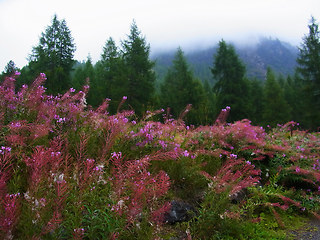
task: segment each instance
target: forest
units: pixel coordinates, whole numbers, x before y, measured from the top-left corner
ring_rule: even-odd
[[[255,124],[265,126],[273,126],[291,121],[299,122],[304,129],[317,129],[320,117],[319,111],[319,35],[317,21],[312,17],[309,27],[309,33],[303,37],[301,45],[297,53],[297,60],[293,59],[294,51],[279,47],[276,41],[270,41],[257,51],[264,56],[273,51],[279,51],[286,56],[281,63],[279,55],[273,58],[273,63],[267,60],[263,69],[253,68],[249,61],[245,66],[236,51],[235,47],[222,39],[211,57],[211,66],[205,67],[201,65],[196,77],[182,49],[178,48],[170,60],[165,63],[159,54],[159,59],[151,60],[150,55],[150,47],[134,21],[131,26],[130,34],[121,42],[121,46],[117,46],[111,36],[106,42],[101,54],[101,59],[94,65],[90,57],[83,63],[77,62],[73,58],[76,48],[73,39],[65,21],[54,16],[51,24],[42,34],[38,44],[29,56],[29,63],[21,69],[16,69],[14,61],[10,61],[2,73],[2,79],[17,70],[22,73],[17,81],[17,89],[24,84],[28,84],[41,72],[45,73],[48,79],[45,84],[47,91],[53,94],[61,94],[71,87],[80,91],[88,78],[90,87],[87,99],[89,105],[96,107],[102,103],[106,98],[111,99],[109,111],[114,114],[123,96],[127,96],[125,108],[133,110],[140,117],[144,115],[147,110],[164,109],[176,118],[189,103],[193,105],[185,120],[188,124],[199,125],[212,124],[222,108],[229,106],[233,109],[230,114],[230,121],[249,119]],[[250,55],[246,58],[259,62],[255,57]],[[199,59],[198,55],[193,56]],[[203,71],[202,76],[199,71]]]
[[[99,61],[94,65],[89,57],[83,64],[74,60],[75,44],[65,20],[53,16],[51,24],[44,31],[29,57],[29,63],[21,69],[16,68],[14,61],[9,62],[1,75],[0,100],[0,239],[237,239],[295,239],[301,228],[306,228],[311,218],[320,219],[320,132],[320,38],[317,19],[311,18],[308,32],[299,47],[294,72],[285,76],[268,66],[263,80],[249,75],[235,48],[222,39],[212,57],[211,80],[196,78],[183,50],[178,47],[171,64],[160,79],[156,71],[156,62],[150,59],[150,47],[134,21],[131,25],[129,36],[117,46],[111,36],[106,42]]]

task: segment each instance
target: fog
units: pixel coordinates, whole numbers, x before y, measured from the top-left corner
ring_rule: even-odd
[[[309,32],[307,26],[312,15],[319,21],[320,2],[316,0],[223,0],[138,0],[134,1],[130,0],[115,1],[111,0],[93,0],[89,1],[75,0],[64,1],[60,0],[51,1],[29,0],[0,0],[0,30],[1,34],[0,49],[0,72],[11,59],[20,67],[26,65],[28,55],[32,52],[32,47],[38,44],[40,35],[51,22],[53,15],[57,13],[58,19],[65,19],[73,37],[77,48],[75,55],[75,60],[85,60],[89,54],[95,63],[100,57],[103,45],[109,37],[113,37],[118,44],[128,36],[133,18],[149,44],[153,53],[176,48],[180,46],[185,50],[191,50],[197,48],[204,48],[215,45],[221,39],[244,45],[254,44],[262,37],[274,37],[297,46],[301,41],[302,37]]]

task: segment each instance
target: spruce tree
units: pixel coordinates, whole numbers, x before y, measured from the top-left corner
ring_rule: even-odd
[[[192,110],[187,116],[187,121],[191,123],[196,124],[202,123],[202,121],[205,121],[204,116],[206,108],[206,102],[205,93],[201,82],[195,79],[191,70],[190,69],[183,52],[181,48],[178,48],[174,58],[172,66],[169,69],[161,86],[161,101],[163,106],[171,109],[171,113],[176,119],[185,108],[188,104],[192,104]]]
[[[249,81],[248,79],[249,91],[247,98],[249,103],[248,108],[248,116],[247,118],[252,121],[254,125],[261,125],[263,121],[262,117],[263,95],[263,84],[261,80],[255,79],[250,79]]]
[[[216,103],[216,96],[213,91],[211,86],[210,85],[208,80],[205,80],[203,85],[204,93],[205,91],[206,102],[204,112],[205,110],[205,119],[204,123],[207,124],[212,124],[217,114]]]
[[[61,93],[69,88],[71,80],[70,75],[74,62],[73,57],[74,57],[75,45],[72,38],[71,33],[67,25],[65,20],[59,20],[55,14],[54,16],[51,25],[46,28],[45,32],[42,32],[39,43],[36,47],[33,47],[32,53],[29,60],[30,60],[29,67],[33,70],[34,75],[38,75],[40,72],[44,72],[46,74],[47,78],[45,85],[50,93]]]
[[[15,64],[14,61],[10,60],[5,67],[3,72],[0,75],[0,81],[3,81],[6,76],[10,76],[14,74],[15,74],[15,73],[18,69]]]
[[[101,59],[96,65],[97,79],[97,83],[99,95],[103,98],[107,98],[111,99],[109,110],[111,113],[115,113],[119,104],[123,97],[129,94],[127,73],[122,53],[118,49],[113,39],[109,38],[103,48],[103,51],[101,55]]]
[[[124,67],[124,71],[126,72],[128,81],[128,98],[127,103],[134,109],[137,114],[141,116],[146,109],[152,104],[152,99],[154,94],[155,88],[154,86],[155,82],[155,74],[153,70],[154,63],[149,59],[150,51],[150,47],[147,43],[145,37],[142,36],[134,20],[131,26],[130,30],[130,34],[128,35],[128,39],[122,42],[123,53]]]
[[[246,70],[244,65],[239,58],[233,46],[227,43],[223,40],[221,40],[216,54],[214,58],[213,67],[211,71],[213,75],[215,83],[213,89],[217,96],[217,109],[222,109],[227,106],[231,106],[231,110],[230,119],[231,121],[243,119],[248,117],[248,103],[247,99],[248,89],[248,83],[245,79]]]
[[[318,25],[316,22],[315,18],[311,17],[311,22],[309,26],[309,34],[303,38],[303,42],[299,50],[299,55],[297,59],[298,67],[297,66],[298,73],[300,73],[304,81],[306,81],[318,89],[314,89],[314,95],[320,96],[319,88],[320,84],[320,34]]]
[[[95,73],[94,70],[91,57],[89,56],[88,55],[86,62],[79,63],[75,69],[73,77],[71,83],[72,87],[79,91],[80,89],[81,91],[83,87],[86,83],[88,77],[91,85],[91,81],[93,81]]]
[[[10,60],[7,64],[5,68],[3,73],[2,74],[6,76],[8,76],[14,74],[17,70],[18,69],[15,64],[13,60]]]
[[[304,116],[304,122],[307,127],[316,128],[320,126],[320,34],[318,25],[316,22],[315,18],[312,17],[309,26],[309,34],[303,38],[303,42],[299,50],[299,55],[297,59],[298,66],[297,68],[297,72],[302,80],[303,84],[304,98],[305,109]]]
[[[310,128],[310,120],[308,116],[309,115],[307,109],[307,103],[306,99],[308,98],[305,91],[303,91],[304,87],[304,82],[298,74],[297,72],[292,76],[288,76],[286,82],[284,89],[285,98],[288,103],[290,107],[291,112],[292,120],[298,122],[302,128]]]
[[[290,111],[291,113],[290,107],[286,101],[283,91],[272,70],[269,67],[267,70],[266,83],[265,81],[263,100],[263,112],[262,114],[265,125],[269,125],[273,127],[278,124],[282,124],[287,122],[291,120]]]

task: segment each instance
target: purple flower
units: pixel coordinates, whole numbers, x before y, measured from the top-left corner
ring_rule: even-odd
[[[301,170],[298,166],[297,166],[295,170],[298,174]]]
[[[15,75],[17,76],[21,75],[21,72],[17,71],[15,71]]]
[[[186,149],[183,153],[183,156],[188,157],[189,155],[189,153]]]
[[[123,100],[126,100],[127,98],[127,96],[123,96]]]
[[[122,152],[117,152],[119,153],[114,152],[112,154],[111,152],[111,157],[113,157],[114,159],[114,157],[118,159],[122,157]]]
[[[57,119],[58,124],[59,123],[62,123],[66,121],[66,120],[65,116],[64,118],[61,118]]]

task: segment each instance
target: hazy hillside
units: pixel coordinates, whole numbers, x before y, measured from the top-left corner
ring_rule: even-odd
[[[255,77],[259,79],[264,80],[266,72],[268,66],[272,68],[276,73],[284,75],[292,74],[296,65],[296,59],[298,51],[297,48],[289,44],[276,39],[266,38],[262,38],[259,43],[253,46],[235,46],[238,54],[246,66],[247,70],[247,76],[251,78]],[[208,48],[204,50],[194,51],[190,52],[184,51],[190,65],[194,72],[195,76],[203,81],[207,79],[211,84],[213,81],[210,69],[213,63],[213,57],[217,49],[217,44],[216,46]],[[152,57],[156,62],[155,70],[158,78],[161,81],[165,75],[168,68],[171,64],[175,51],[170,51],[156,54],[155,53]]]

